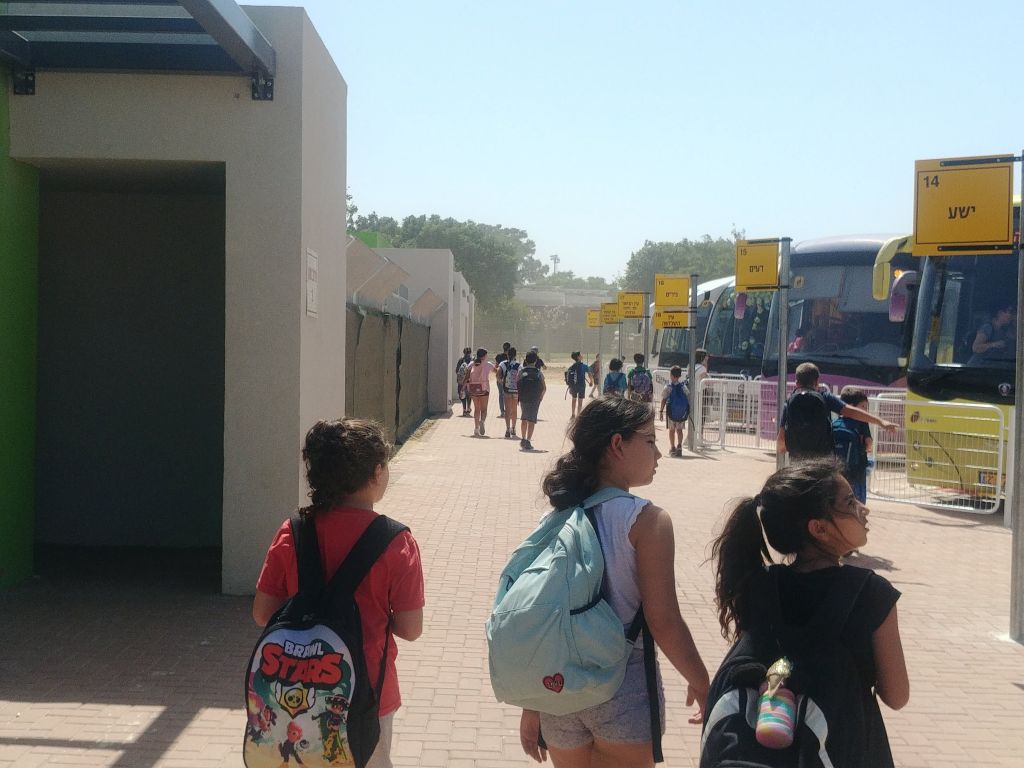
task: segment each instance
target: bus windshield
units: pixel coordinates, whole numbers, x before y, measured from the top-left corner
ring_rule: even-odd
[[[912,354],[911,368],[919,372],[936,367],[963,367],[971,369],[1001,369],[1012,374],[1015,365],[1017,260],[1011,255],[976,255],[927,258],[922,276]]]
[[[736,289],[731,287],[722,292],[711,314],[707,330],[705,346],[715,365],[715,372],[733,372],[721,370],[723,362],[730,361],[748,366],[751,375],[759,375],[765,347],[770,309],[774,291],[752,291],[747,293],[746,306],[742,319],[735,319]]]
[[[793,268],[789,293],[788,338],[788,357],[792,364],[808,360],[827,364],[829,360],[875,366],[893,366],[900,351],[903,325],[889,322],[887,304],[872,297],[872,270],[870,265],[824,265]],[[778,330],[773,327],[767,355],[772,359],[778,359]]]

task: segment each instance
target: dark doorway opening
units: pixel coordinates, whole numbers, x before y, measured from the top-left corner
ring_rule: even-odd
[[[70,548],[85,548],[84,557],[137,574],[146,561],[173,568],[165,556],[154,558],[155,550],[171,550],[185,570],[197,552],[214,551],[218,562],[221,543],[223,483],[225,220],[224,165],[219,163],[61,162],[41,163],[39,242],[39,321],[35,539],[42,569],[52,569],[59,560],[77,561]],[[209,576],[219,589],[219,571]]]

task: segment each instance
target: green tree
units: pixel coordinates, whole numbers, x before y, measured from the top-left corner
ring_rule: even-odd
[[[631,254],[621,281],[624,289],[652,291],[655,273],[697,274],[702,282],[735,273],[735,241],[744,237],[742,231],[733,230],[731,238],[711,238],[708,234],[697,240],[684,239],[678,242],[658,242],[646,241],[640,249]]]
[[[600,277],[577,277],[571,272],[551,275],[548,266],[535,257],[535,245],[524,229],[445,218],[438,215],[409,215],[401,221],[372,212],[368,215],[359,215],[349,195],[348,201],[351,220],[351,231],[372,247],[382,247],[386,244],[400,248],[447,248],[453,252],[456,270],[462,272],[475,294],[480,308],[484,310],[507,308],[506,303],[512,299],[516,287],[524,284],[603,289],[613,287]]]
[[[524,284],[528,285],[543,282],[547,277],[551,268],[538,259],[532,256],[526,256],[520,264],[519,271],[520,284]]]

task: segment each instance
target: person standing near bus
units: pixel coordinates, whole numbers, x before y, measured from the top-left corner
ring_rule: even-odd
[[[874,424],[886,430],[894,430],[898,425],[875,416],[867,411],[844,402],[827,390],[819,387],[820,371],[814,363],[806,362],[796,367],[796,389],[785,405],[777,440],[777,449],[779,453],[789,452],[792,459],[799,460],[828,457],[833,455],[832,422],[831,413],[858,421]]]

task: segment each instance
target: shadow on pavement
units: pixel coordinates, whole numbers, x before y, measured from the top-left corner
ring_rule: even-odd
[[[220,595],[220,549],[156,550],[100,548],[46,547],[37,552],[36,576],[0,595],[8,638],[0,664],[4,700],[23,705],[17,719],[7,719],[0,745],[115,751],[121,754],[111,765],[121,768],[154,765],[168,752],[183,732],[207,710],[237,710],[243,706],[243,682],[248,658],[259,632],[250,616],[251,598]],[[93,704],[145,707],[152,718],[133,716],[128,723],[89,719]],[[239,745],[244,723],[240,715],[227,717],[236,727]],[[222,726],[226,713],[209,714]],[[66,738],[65,734],[76,731],[86,738]],[[48,711],[30,705],[46,703]]]

